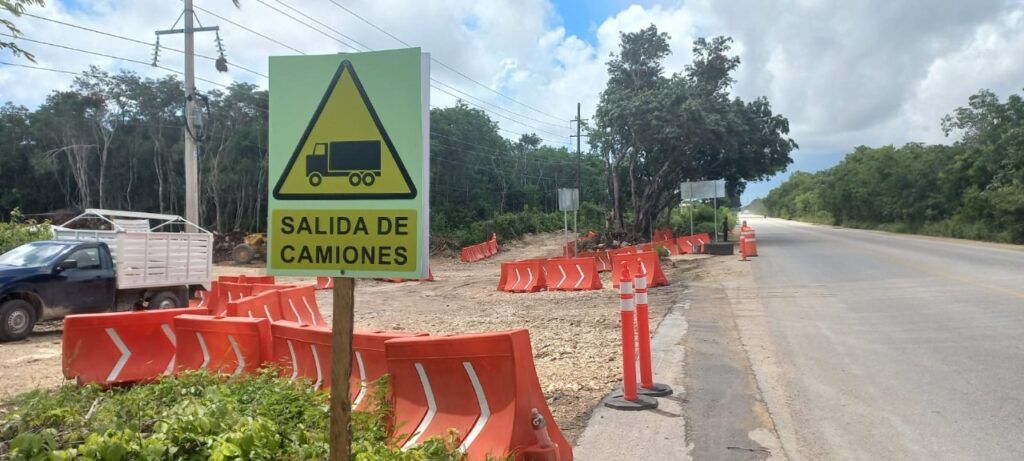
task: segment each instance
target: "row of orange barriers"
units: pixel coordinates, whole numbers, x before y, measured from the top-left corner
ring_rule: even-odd
[[[517,460],[546,461],[572,460],[572,450],[549,412],[535,371],[528,332],[523,329],[503,332],[435,337],[420,333],[375,331],[355,331],[353,338],[353,355],[349,397],[355,411],[367,409],[374,382],[385,374],[391,375],[392,439],[397,446],[408,448],[436,436],[448,435],[451,428],[458,431],[461,450],[472,460],[513,453]],[[234,376],[253,372],[267,364],[276,366],[283,377],[308,380],[320,389],[330,389],[332,332],[317,314],[317,325],[291,312],[314,287],[233,282],[220,280],[207,300],[225,301],[220,316],[209,315],[207,308],[196,308],[67,316],[63,342],[63,372],[68,379],[108,386],[147,382],[168,374],[189,370],[207,370]]]
[[[623,267],[627,267],[633,273],[642,268],[647,275],[649,287],[655,287],[669,284],[660,264],[660,256],[655,252],[636,252],[633,246],[621,249],[589,253],[585,256],[571,258],[531,259],[502,263],[498,286],[498,291],[522,293],[537,292],[544,290],[555,291],[597,290],[604,288],[599,273],[604,270],[612,271],[612,285],[618,287],[618,279]]]
[[[492,234],[491,240],[477,244],[462,248],[460,259],[463,262],[474,262],[491,257],[499,252],[499,248],[496,236],[496,234]]]

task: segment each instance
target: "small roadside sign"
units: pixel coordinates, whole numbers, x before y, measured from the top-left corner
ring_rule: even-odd
[[[269,138],[268,273],[276,275],[313,275],[364,278],[396,277],[407,278],[426,278],[428,258],[429,198],[429,56],[417,48],[376,52],[270,58],[270,133]]]

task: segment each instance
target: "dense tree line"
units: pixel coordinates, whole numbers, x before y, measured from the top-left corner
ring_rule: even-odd
[[[591,142],[605,163],[610,200],[615,226],[646,235],[655,224],[665,223],[668,213],[680,203],[678,187],[683,180],[726,179],[728,196],[735,205],[747,181],[766,179],[791,163],[789,154],[798,145],[788,137],[789,125],[787,118],[773,113],[767,98],[745,101],[730,94],[733,73],[740,64],[740,58],[730,55],[731,38],[697,39],[693,45],[693,62],[684,69],[667,74],[660,61],[671,52],[667,36],[652,25],[642,31],[621,34],[620,52],[607,63],[609,78],[595,115],[596,127],[591,134]]]
[[[981,91],[969,99],[969,103],[943,119],[942,125],[947,135],[959,134],[959,140],[951,145],[928,145],[913,143],[899,147],[887,146],[876,148],[858,147],[835,167],[814,174],[797,172],[786,182],[770,192],[765,201],[772,215],[790,219],[800,219],[825,223],[967,238],[1024,243],[1024,98],[1013,94],[1003,103],[991,91]]]
[[[669,53],[666,36],[653,27],[622,36],[622,50],[608,62],[610,78],[589,134],[591,148],[579,155],[563,147],[551,147],[535,134],[525,134],[512,141],[500,135],[498,126],[486,112],[463,104],[431,110],[431,226],[434,233],[461,242],[484,240],[492,231],[514,237],[522,232],[561,228],[556,189],[581,187],[581,229],[630,231],[642,239],[654,225],[671,225],[671,212],[679,203],[678,185],[683,180],[726,178],[734,201],[748,180],[761,179],[785,167],[796,144],[788,138],[788,120],[774,113],[764,98],[746,102],[729,94],[732,73],[740,62],[729,54],[729,38],[695,41],[694,63],[669,77],[659,62]],[[0,213],[20,208],[27,216],[62,209],[107,208],[182,214],[183,205],[184,89],[177,77],[145,78],[125,70],[114,74],[92,67],[74,79],[71,89],[52,92],[35,111],[8,103],[0,108],[0,179],[5,186],[0,196]],[[219,232],[265,230],[267,190],[267,92],[249,84],[239,83],[200,95],[204,122],[194,135],[200,139],[200,224]]]

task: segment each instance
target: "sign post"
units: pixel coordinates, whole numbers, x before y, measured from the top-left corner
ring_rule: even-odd
[[[559,188],[557,192],[558,194],[558,202],[560,211],[563,211],[564,231],[564,238],[565,242],[563,256],[568,257],[575,256],[568,254],[568,226],[567,213],[571,210],[574,214],[574,248],[574,253],[578,237],[578,220],[577,216],[579,205],[579,190],[574,188]]]
[[[690,214],[691,220],[690,231],[690,235],[693,235],[693,214],[694,210],[692,205],[694,201],[700,200],[713,199],[713,223],[715,238],[716,242],[718,239],[718,233],[719,225],[717,221],[717,197],[724,196],[726,188],[724,178],[719,180],[691,181],[681,183],[680,188],[681,200],[690,202]]]
[[[270,57],[270,86],[268,238],[267,273],[277,276],[334,276],[332,323],[333,330],[331,375],[330,460],[351,459],[351,404],[349,400],[349,377],[351,373],[355,278],[423,278],[429,273],[429,56],[416,48],[389,51],[311,56]]]

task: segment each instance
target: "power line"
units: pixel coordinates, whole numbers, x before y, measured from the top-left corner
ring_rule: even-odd
[[[316,28],[305,22],[304,22],[273,6],[263,0],[256,0],[256,1],[277,12],[310,29],[320,33],[325,36],[355,51],[359,51],[359,49],[352,45],[346,42],[328,34],[319,29]]]
[[[153,47],[157,44],[124,36],[91,28],[50,18],[44,17],[25,12],[24,15],[38,19],[98,34]],[[231,63],[231,65],[245,71],[264,78],[269,76],[236,63]],[[160,48],[183,54],[185,51],[160,44]],[[196,53],[195,56],[215,62],[217,58],[212,57]]]
[[[347,35],[328,25],[318,20],[295,8],[281,0],[277,0],[277,2],[291,10],[321,26],[330,30],[340,36],[362,47],[367,50],[372,50],[372,48]],[[257,0],[262,3],[262,0]]]
[[[494,89],[474,79],[441,61],[431,56],[431,60],[462,77],[500,96],[535,112],[544,115],[560,122],[565,122],[563,118],[552,115],[521,102]],[[413,46],[396,36],[334,0],[328,0],[334,5],[350,14],[358,19],[402,44],[408,47]]]
[[[355,51],[360,51],[356,47],[343,41],[319,28],[313,26],[271,5],[263,0],[255,0],[260,3],[309,29],[335,41]],[[469,101],[468,103],[497,116],[503,118],[528,128],[554,136],[561,136],[561,134],[555,133],[520,121],[509,117]],[[339,34],[337,30],[311,17],[307,14],[287,4],[280,0],[278,2],[299,14]],[[463,99],[446,90],[435,85],[430,86],[457,99]],[[541,138],[558,145],[568,144],[568,142],[553,141],[549,139]],[[368,50],[373,50],[368,45],[356,42]],[[527,118],[520,114],[515,114],[521,117]],[[346,36],[346,38],[352,39]],[[464,92],[458,91],[464,94]]]
[[[0,64],[10,66],[20,67],[24,68],[40,70],[48,71],[52,72],[68,74],[78,76],[83,74],[70,71],[60,69],[48,68],[44,67],[13,63],[8,62],[0,61]]]
[[[550,122],[546,122],[538,119],[509,110],[497,105],[488,102],[456,88],[437,79],[431,77],[431,81],[440,85],[444,86],[469,98],[477,100],[481,103],[492,107],[497,110],[501,110],[520,117],[539,123],[559,128],[568,128],[564,125],[558,125]]]
[[[306,53],[259,32],[241,24],[240,24],[199,6],[193,5],[194,8],[219,19],[242,29],[278,45],[300,54],[306,55]]]

